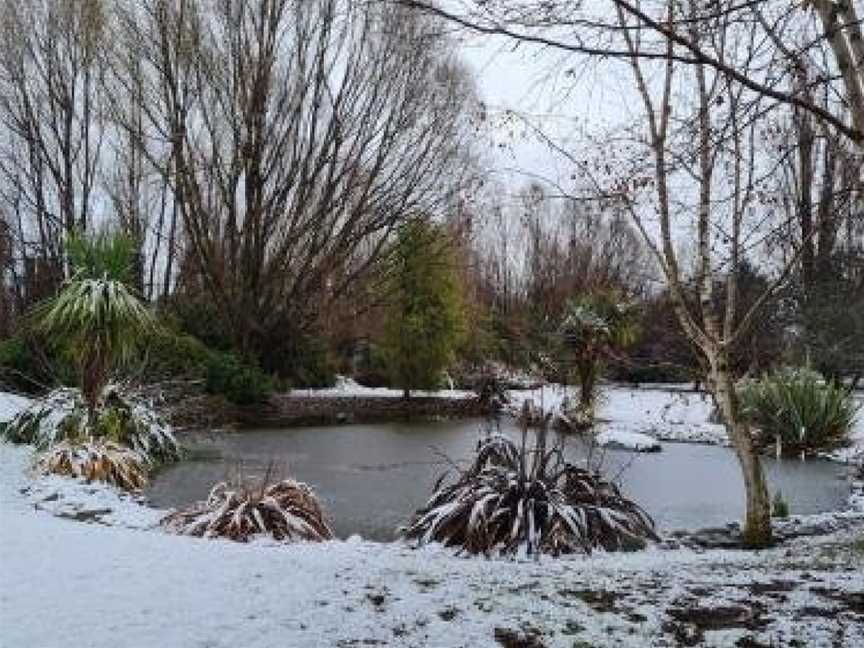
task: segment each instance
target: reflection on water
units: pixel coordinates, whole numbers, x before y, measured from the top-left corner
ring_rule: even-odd
[[[368,539],[392,540],[395,528],[428,499],[434,481],[443,470],[453,469],[448,460],[461,461],[470,457],[483,427],[480,421],[399,423],[263,430],[188,435],[183,441],[194,449],[193,460],[169,466],[156,476],[147,494],[156,507],[173,507],[205,498],[212,484],[237,471],[238,464],[245,475],[262,476],[270,463],[314,487],[334,520],[334,529],[341,538],[357,533]],[[655,519],[661,530],[717,525],[741,518],[743,511],[743,486],[737,462],[730,449],[709,446],[665,443],[661,453],[641,454],[608,450],[604,456],[604,473],[618,477],[624,493],[642,505]],[[815,513],[842,506],[848,494],[845,466],[826,461],[764,460],[771,490],[781,489],[793,513]],[[584,461],[585,450],[576,439],[567,440],[566,456],[575,463]],[[512,424],[502,430],[515,438],[519,433]]]

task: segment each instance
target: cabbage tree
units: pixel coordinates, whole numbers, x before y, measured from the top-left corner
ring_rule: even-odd
[[[122,234],[104,232],[90,237],[74,236],[66,243],[71,275],[61,288],[59,294],[38,306],[33,313],[34,328],[69,353],[77,369],[79,385],[87,407],[90,421],[94,421],[99,397],[113,370],[134,357],[144,336],[154,328],[155,322],[147,307],[129,284],[133,275],[135,242]]]
[[[613,291],[596,291],[568,301],[559,329],[563,344],[572,357],[573,368],[580,385],[580,411],[592,414],[595,401],[596,385],[605,360],[613,356],[619,350],[633,343],[639,333],[634,308]]]

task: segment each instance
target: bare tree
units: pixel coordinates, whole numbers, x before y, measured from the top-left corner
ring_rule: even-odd
[[[127,51],[123,70],[141,62],[147,160],[170,184],[187,243],[187,267],[197,275],[244,352],[256,355],[289,331],[301,330],[314,320],[318,299],[339,297],[387,246],[390,233],[402,218],[420,210],[435,213],[459,187],[470,81],[447,51],[446,43],[431,21],[407,10],[395,11],[344,0],[237,0],[217,4],[196,0],[149,0],[128,6],[121,16]],[[127,130],[134,131],[134,121],[126,120]]]
[[[815,116],[860,146],[864,146],[864,57],[861,17],[864,13],[860,0],[808,0],[798,3],[781,0],[721,0],[703,4],[691,15],[668,15],[666,0],[586,2],[582,0],[564,0],[554,3],[543,0],[467,0],[461,5],[465,11],[451,11],[430,0],[382,0],[439,16],[478,33],[500,36],[554,50],[593,57],[628,59],[633,55],[622,42],[620,23],[609,17],[621,12],[629,19],[630,29],[639,29],[641,34],[638,57],[643,60],[661,60],[670,58],[682,64],[700,65],[713,70],[729,81],[765,98],[797,107]],[[743,71],[733,62],[718,56],[693,35],[715,26],[717,21],[730,25],[749,25],[758,29],[763,64]],[[833,55],[814,83],[836,86],[843,99],[827,107],[802,94],[796,86],[798,56],[827,40]],[[782,45],[792,34],[804,30],[808,35],[799,49]]]
[[[98,189],[100,154],[103,140],[102,111],[99,88],[105,68],[100,44],[104,37],[105,9],[99,0],[65,3],[47,0],[24,3],[9,0],[2,3],[2,42],[0,46],[0,122],[4,130],[0,143],[0,192],[6,224],[15,234],[14,272],[24,272],[26,284],[40,284],[31,299],[52,291],[62,276],[62,240],[70,231],[89,227]]]

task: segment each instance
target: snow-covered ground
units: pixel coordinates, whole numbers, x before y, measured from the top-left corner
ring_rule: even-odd
[[[796,540],[780,549],[757,553],[652,549],[638,554],[610,554],[535,562],[458,558],[436,546],[416,551],[401,545],[354,541],[285,546],[262,542],[248,545],[170,536],[155,529],[141,530],[61,519],[31,506],[49,490],[33,489],[28,471],[31,449],[0,444],[0,646],[52,648],[75,644],[94,648],[184,646],[204,647],[335,646],[498,646],[516,638],[536,637],[528,646],[671,646],[688,637],[692,645],[767,645],[852,646],[864,643],[864,548],[853,543],[853,531],[821,538]],[[138,504],[125,498],[119,519],[129,519]],[[116,506],[119,499],[108,492],[102,495],[105,507]],[[55,484],[66,497],[68,484]]]
[[[10,420],[33,402],[27,398],[13,394],[0,392],[0,424]]]
[[[459,558],[437,546],[414,550],[400,544],[382,544],[353,540],[287,547],[265,542],[243,545],[166,535],[156,524],[164,512],[145,507],[141,500],[108,488],[62,478],[31,476],[32,449],[0,442],[0,648],[53,648],[76,643],[94,648],[124,646],[266,647],[273,646],[604,646],[747,645],[864,646],[864,522],[859,514],[847,514],[845,529],[830,535],[792,540],[777,549],[760,552],[671,550],[658,548],[635,554],[606,554],[536,562]],[[607,388],[600,413],[607,430],[693,440],[707,432],[722,434],[722,428],[706,422],[711,405],[697,393]],[[513,392],[517,399],[532,396],[546,408],[561,402],[564,391],[547,387],[541,392]],[[0,421],[10,419],[27,400],[0,396]],[[864,426],[859,419],[855,437],[864,442]],[[864,511],[864,498],[857,496],[851,504]]]
[[[712,406],[710,397],[704,393],[685,390],[673,385],[636,388],[606,384],[602,389],[597,416],[599,420],[599,437],[624,445],[632,433],[643,434],[662,441],[676,441],[728,445],[728,439],[723,425],[709,422]],[[557,385],[548,385],[536,389],[511,391],[509,410],[514,413],[521,411],[524,402],[528,400],[543,411],[560,412],[566,397],[575,402],[577,395],[574,388]],[[850,461],[864,454],[864,406],[856,420],[851,436],[852,446],[833,453],[830,457],[841,461]],[[856,399],[864,405],[864,395]]]
[[[646,434],[617,429],[606,429],[596,434],[596,441],[600,446],[614,448],[630,450],[638,452],[651,452],[660,451],[662,447],[659,441],[655,438]]]
[[[361,385],[351,378],[343,376],[337,376],[335,387],[316,389],[300,389],[292,390],[291,394],[307,397],[321,397],[340,398],[363,397],[394,398],[403,398],[403,390],[383,387],[369,387]],[[417,397],[432,397],[461,399],[472,398],[476,396],[475,392],[469,390],[444,389],[435,391],[412,390],[411,395]]]

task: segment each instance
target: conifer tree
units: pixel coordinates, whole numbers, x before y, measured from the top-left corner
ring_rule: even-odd
[[[464,324],[462,303],[452,255],[445,232],[426,218],[415,218],[400,228],[390,261],[387,285],[388,307],[384,338],[384,348],[393,384],[402,388],[407,400],[412,389],[433,389],[438,387],[441,375],[452,360],[455,349],[463,334]]]

